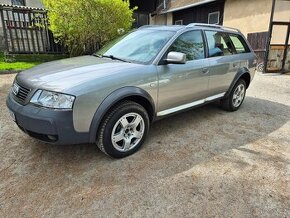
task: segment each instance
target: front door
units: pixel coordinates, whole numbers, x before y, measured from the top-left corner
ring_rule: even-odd
[[[205,58],[205,50],[203,37],[201,31],[197,30],[184,33],[178,37],[169,49],[167,54],[172,51],[185,53],[187,56],[187,64],[177,64],[159,65],[158,68],[159,85],[158,108],[158,116],[163,116],[186,108],[191,103],[207,97],[208,85],[208,62]]]

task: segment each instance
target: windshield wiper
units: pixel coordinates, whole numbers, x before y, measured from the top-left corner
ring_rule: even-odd
[[[95,53],[92,55],[99,58],[102,58],[103,56],[99,54]]]
[[[94,56],[101,58],[109,58],[113,60],[118,60],[123,62],[132,63],[130,61],[119,58],[112,55],[106,55],[94,54]]]

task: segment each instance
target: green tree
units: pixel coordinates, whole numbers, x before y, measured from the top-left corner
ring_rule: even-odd
[[[71,56],[75,56],[83,54],[88,51],[91,51],[97,44],[101,45],[114,38],[121,32],[128,31],[132,26],[134,9],[130,9],[130,5],[129,0],[42,0],[48,10],[48,14],[50,27],[57,41],[63,42],[68,49]]]

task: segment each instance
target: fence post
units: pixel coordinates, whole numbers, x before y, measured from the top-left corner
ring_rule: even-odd
[[[3,8],[2,5],[0,9],[2,24],[4,36],[5,45],[7,53],[9,51],[8,38],[5,24],[4,15]]]

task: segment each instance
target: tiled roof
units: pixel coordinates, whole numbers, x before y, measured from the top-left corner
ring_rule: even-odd
[[[18,10],[16,9],[23,10],[42,10],[42,11],[47,9],[41,8],[32,7],[24,6],[13,5],[5,4],[0,4],[0,8],[9,8],[14,9]]]

